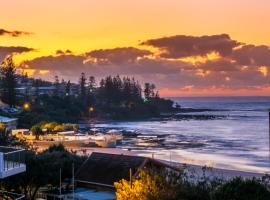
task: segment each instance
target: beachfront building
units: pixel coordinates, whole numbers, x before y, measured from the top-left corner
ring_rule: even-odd
[[[22,149],[18,149],[10,147],[0,146],[0,180],[26,171],[25,159],[24,157],[25,151]],[[19,194],[11,193],[13,192],[1,191],[0,189],[0,199],[20,200],[24,198],[24,196]]]
[[[16,129],[17,125],[17,118],[12,118],[1,116],[0,117],[0,122],[4,124],[6,129],[9,130]]]
[[[137,156],[118,154],[113,154],[93,152],[86,161],[81,167],[76,174],[75,179],[77,186],[90,187],[108,189],[114,190],[114,183],[122,179],[129,180],[131,175],[136,177],[141,169],[145,169],[154,167],[161,169],[166,169],[179,170],[167,164],[155,159]]]
[[[58,190],[50,191],[43,191],[41,195],[42,198],[48,200],[52,199],[57,200],[71,199],[96,200],[116,200],[114,182],[118,182],[119,180],[124,179],[129,180],[131,175],[136,177],[138,174],[140,169],[150,168],[155,167],[161,169],[170,168],[168,169],[178,170],[165,163],[154,159],[137,156],[103,153],[93,152],[88,158],[76,173],[74,178],[75,186],[74,193],[70,190],[66,192],[63,189],[60,195]]]

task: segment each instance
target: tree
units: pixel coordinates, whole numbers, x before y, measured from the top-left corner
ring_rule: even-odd
[[[151,96],[151,87],[150,83],[145,83],[144,90],[144,96],[146,100],[149,100]]]
[[[2,122],[0,122],[0,145],[3,146],[7,145],[8,143],[8,138],[9,140],[8,136],[5,124]]]
[[[249,180],[243,180],[242,178],[238,177],[237,177],[218,187],[216,189],[213,193],[212,198],[214,200],[226,200],[230,199],[241,200],[269,200],[270,198],[270,192],[260,181],[255,179]]]
[[[41,127],[38,125],[34,125],[31,129],[32,134],[36,136],[36,139],[39,139],[39,136],[43,134]]]
[[[65,90],[65,94],[66,96],[70,96],[71,90],[71,84],[70,80],[69,80],[66,85]]]
[[[89,78],[88,85],[87,98],[88,96],[87,100],[87,104],[94,105],[95,103],[96,98],[95,100],[96,84],[95,78],[94,76],[90,76]]]
[[[95,77],[94,76],[90,76],[89,79],[88,87],[89,91],[89,93],[93,93],[95,89],[96,85]]]
[[[86,81],[85,74],[83,73],[81,73],[81,76],[79,81],[80,87],[80,93],[82,100],[85,100],[86,96]]]
[[[138,177],[133,177],[132,180],[121,180],[118,182],[114,183],[116,190],[116,196],[117,200],[157,200],[155,199],[162,200],[176,200],[181,199],[178,193],[182,190],[178,190],[179,185],[181,185],[182,181],[182,172],[176,172],[158,169],[151,169],[149,170],[144,170],[140,171]]]
[[[65,130],[65,127],[63,125],[59,124],[55,126],[53,130],[55,132],[60,132]]]
[[[25,88],[24,95],[24,99],[27,103],[29,101],[30,95],[30,87],[28,75],[26,72],[23,76],[23,80]]]
[[[59,96],[60,89],[60,85],[58,76],[56,74],[54,84],[55,89],[54,87],[54,96]]]
[[[35,79],[34,81],[35,95],[36,100],[40,99],[39,98],[40,92],[39,88],[40,86],[40,82],[42,82],[38,79]]]
[[[8,56],[3,62],[0,67],[1,78],[2,80],[2,98],[3,102],[7,103],[10,107],[14,107],[16,104],[16,92],[15,90],[17,82],[16,77],[16,68],[14,64],[13,60],[11,56]]]
[[[26,152],[26,164],[27,168],[26,172],[15,176],[12,176],[4,180],[3,185],[6,190],[25,194],[26,199],[32,200],[36,199],[36,194],[40,188],[49,184],[55,187],[59,187],[59,173],[60,167],[62,172],[62,180],[67,180],[65,179],[71,180],[72,176],[72,165],[74,164],[75,171],[79,168],[86,158],[69,152],[61,145],[53,145],[46,150],[42,152],[38,153],[28,150]]]
[[[151,98],[159,98],[159,96],[158,91],[155,91],[156,87],[154,84],[146,83],[145,82],[144,92],[144,96],[146,100],[151,100]]]

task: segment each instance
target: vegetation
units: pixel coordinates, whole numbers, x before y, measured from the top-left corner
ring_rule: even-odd
[[[245,180],[241,178],[235,178],[229,181],[220,180],[215,178],[209,179],[209,177],[203,177],[195,181],[183,174],[170,171],[168,171],[145,170],[140,172],[137,178],[133,177],[133,181],[121,180],[115,183],[117,200],[153,200],[157,199],[162,200],[270,200],[269,181],[268,183],[262,180],[253,179],[251,180]]]
[[[18,140],[15,136],[11,136],[10,131],[6,129],[5,125],[3,124],[5,123],[0,122],[0,146],[22,146],[24,148],[28,148],[28,146],[26,142],[21,140]]]
[[[267,188],[264,184],[259,181],[255,179],[249,180],[244,180],[239,177],[236,178],[218,187],[217,188],[213,193],[213,200],[226,200],[230,199],[243,200],[263,200],[270,199],[270,195],[269,188]]]
[[[36,139],[39,139],[39,136],[43,134],[41,127],[37,125],[33,125],[35,126],[32,126],[30,130],[32,133],[32,134],[36,136]]]
[[[60,84],[64,87],[57,86],[57,91],[53,95],[43,94],[36,94],[30,103],[31,105],[30,109],[25,110],[16,116],[15,117],[19,118],[19,126],[27,128],[42,121],[54,121],[60,123],[64,123],[69,122],[76,123],[78,119],[87,119],[91,118],[104,119],[138,119],[154,117],[158,117],[163,112],[172,112],[176,110],[173,106],[173,102],[159,97],[158,93],[153,85],[148,89],[145,95],[142,94],[142,89],[139,83],[132,78],[126,77],[121,78],[118,76],[113,77],[109,76],[100,81],[100,86],[97,88],[94,77],[89,77],[89,82],[87,82],[84,74],[82,74],[79,85],[73,85],[76,89],[76,86],[80,86],[78,89],[79,93],[77,94],[71,91],[71,82],[63,82]],[[55,87],[59,83],[54,83]]]
[[[67,180],[69,184],[72,177],[72,166],[74,163],[74,168],[76,171],[80,165],[84,162],[86,158],[77,155],[73,153],[68,152],[62,145],[55,145],[57,146],[52,146],[48,149],[40,153],[35,153],[34,151],[28,150],[26,152],[26,160],[27,170],[25,173],[14,176],[9,177],[5,179],[2,183],[2,188],[6,190],[24,194],[30,200],[34,200],[36,196],[39,189],[49,185],[56,188],[59,187],[59,180],[60,168],[61,172],[62,181]]]
[[[100,118],[105,119],[139,119],[153,117],[157,117],[163,112],[172,112],[180,107],[173,107],[173,101],[160,98],[155,85],[150,83],[145,83],[143,88],[135,78],[115,76],[108,76],[102,79],[98,85],[96,82],[95,77],[91,76],[87,77],[84,73],[80,75],[78,85],[65,80],[59,81],[59,77],[56,75],[54,83],[37,79],[29,78],[27,74],[23,75],[16,74],[16,69],[12,57],[8,57],[2,64],[0,68],[1,76],[1,100],[6,103],[11,107],[20,106],[24,111],[15,114],[8,114],[19,119],[19,126],[23,128],[28,128],[42,121],[55,121],[59,123],[72,122],[77,122],[78,119]],[[50,93],[41,93],[40,88],[45,86],[54,90]],[[24,93],[16,94],[16,86],[24,88]],[[20,81],[20,86],[17,82],[18,78]]]
[[[10,107],[14,107],[16,104],[17,103],[16,98],[16,94],[15,90],[16,86],[16,69],[13,62],[12,57],[8,57],[0,66],[1,82],[1,87],[2,89],[1,94],[1,98],[3,102],[7,103]]]
[[[173,200],[178,198],[178,192],[176,187],[178,186],[178,182],[181,178],[182,174],[181,173],[177,173],[165,171],[159,171],[153,170],[141,171],[136,179],[135,176],[132,181],[123,180],[115,183],[117,200],[157,200],[155,199],[164,200]]]
[[[74,124],[62,124],[54,122],[44,122],[42,121],[32,126],[30,130],[32,133],[32,134],[36,136],[36,139],[39,139],[39,136],[44,134],[55,133],[63,131],[71,131],[76,130],[78,129],[78,125]]]

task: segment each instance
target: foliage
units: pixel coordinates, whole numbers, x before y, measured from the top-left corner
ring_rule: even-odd
[[[164,170],[151,169],[153,170],[144,170],[140,171],[137,178],[133,177],[133,181],[121,180],[115,183],[117,200],[157,200],[155,199],[164,200],[174,200],[178,199],[178,192],[177,188],[181,181],[182,174],[180,172],[176,172]]]
[[[43,131],[41,130],[46,130],[47,133],[52,133],[64,131],[69,131],[76,130],[78,129],[78,125],[74,124],[62,124],[55,122],[50,122],[42,121],[32,126],[31,130],[33,134],[42,134]]]
[[[18,104],[23,106],[26,100],[29,104],[30,108],[11,116],[18,118],[18,126],[24,128],[28,128],[42,121],[54,121],[60,123],[76,123],[80,119],[84,120],[89,118],[126,120],[150,118],[153,117],[159,117],[162,112],[173,112],[178,110],[173,106],[173,101],[165,99],[159,97],[155,84],[145,83],[144,89],[137,80],[130,77],[108,76],[102,79],[99,84],[96,84],[95,77],[91,76],[88,78],[82,72],[78,84],[71,83],[70,81],[63,81],[59,82],[59,78],[56,75],[54,83],[47,82],[40,79],[32,79],[25,76],[21,77],[24,83],[32,84],[32,93],[27,92],[22,96],[18,96]],[[52,93],[43,94],[39,91],[41,86],[51,87],[53,91]],[[89,113],[89,107],[93,107],[94,111]]]
[[[36,136],[36,139],[39,139],[39,136],[43,134],[41,127],[38,125],[33,125],[35,126],[31,127],[30,132],[31,130],[32,134]]]
[[[8,144],[9,140],[7,130],[6,132],[6,128],[4,124],[5,123],[0,122],[0,146],[4,146]]]
[[[139,173],[138,177],[133,177],[132,182],[128,180],[121,180],[115,183],[117,200],[152,200],[156,199],[163,200],[266,200],[270,199],[270,195],[268,182],[264,180],[251,179],[244,180],[240,178],[235,178],[226,182],[217,178],[203,175],[201,178],[192,179],[193,175],[182,174],[169,171],[144,170]]]
[[[151,98],[158,97],[158,93],[156,92],[155,91],[156,86],[154,84],[146,83],[145,84],[144,91],[144,95],[147,101],[148,100]]]
[[[79,81],[80,87],[80,94],[82,99],[84,100],[86,97],[86,78],[84,73],[81,73],[81,76]]]
[[[1,134],[3,132],[5,132],[6,128],[4,123],[2,122],[0,122],[0,130]]]
[[[32,151],[28,150],[26,153],[26,161],[27,169],[26,173],[21,174],[16,176],[12,176],[6,179],[3,183],[3,187],[7,190],[11,191],[12,190],[26,195],[27,199],[34,200],[36,195],[39,188],[45,186],[49,184],[57,188],[59,184],[59,174],[61,169],[62,180],[71,179],[72,175],[72,163],[76,171],[85,160],[85,157],[78,156],[75,154],[68,152],[63,146],[59,145],[59,146],[56,145],[40,153],[36,153]]]
[[[226,200],[230,199],[235,200],[269,200],[270,198],[270,193],[268,189],[259,181],[255,179],[253,179],[249,180],[249,179],[245,180],[239,177],[238,177],[218,187],[217,188],[213,193],[213,200]]]
[[[14,107],[16,104],[16,94],[15,90],[16,86],[16,70],[12,57],[10,56],[11,57],[7,57],[1,65],[0,67],[1,81],[2,90],[1,95],[2,101],[6,103],[11,107]]]

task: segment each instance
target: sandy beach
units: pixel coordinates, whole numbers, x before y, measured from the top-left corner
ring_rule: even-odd
[[[243,178],[251,179],[252,178],[260,178],[266,175],[267,174],[256,172],[252,172],[236,170],[225,169],[200,165],[196,165],[192,164],[177,162],[172,162],[164,160],[158,159],[158,160],[179,168],[184,169],[184,172],[188,175],[194,175],[195,178],[198,179],[203,176],[215,178],[215,177],[226,180],[236,177],[240,176]],[[141,156],[142,152],[140,151],[133,150],[131,151],[118,148],[110,148],[88,147],[65,147],[70,151],[71,151],[75,152],[80,155],[90,156],[92,152],[98,152],[114,154],[119,154],[135,156]],[[39,151],[45,150],[43,148],[39,148]],[[153,157],[150,155],[146,156],[149,157]]]

